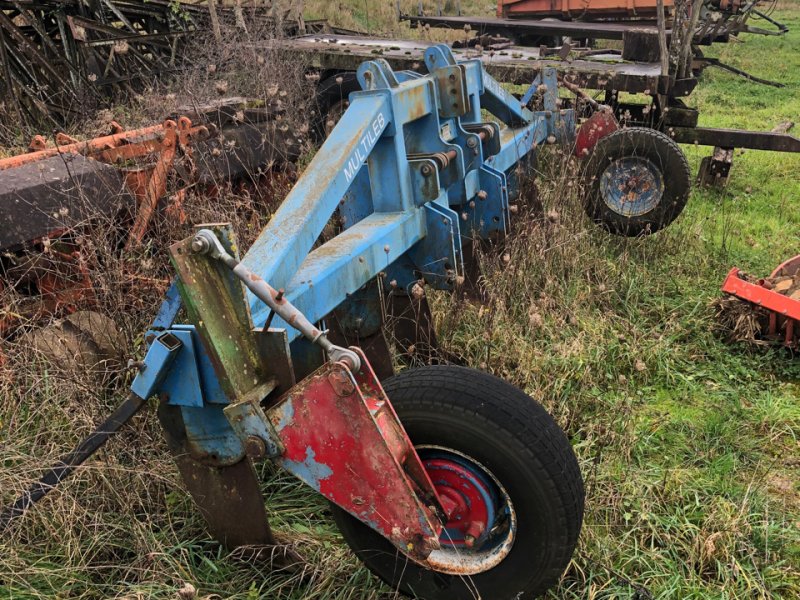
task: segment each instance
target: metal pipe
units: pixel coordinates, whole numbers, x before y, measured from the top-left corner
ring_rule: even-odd
[[[322,347],[333,361],[346,361],[351,370],[358,371],[361,365],[360,356],[351,350],[335,345],[327,339],[325,333],[308,320],[305,315],[286,299],[282,290],[276,290],[260,276],[246,267],[227,252],[212,230],[202,229],[196,233],[191,245],[193,252],[223,261],[244,284],[249,290],[287,323],[299,331],[305,338]]]

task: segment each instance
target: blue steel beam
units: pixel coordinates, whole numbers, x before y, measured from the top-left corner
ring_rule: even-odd
[[[364,162],[392,120],[391,106],[386,93],[362,93],[352,98],[350,106],[337,126],[309,164],[304,175],[298,181],[243,259],[242,263],[278,288],[287,284],[311,249]],[[251,309],[260,303],[251,295]]]
[[[329,242],[311,252],[302,266],[285,287],[286,298],[313,322],[319,321],[348,299],[348,295],[356,291],[385,269],[425,236],[425,209],[414,208],[406,212],[394,213],[374,213],[345,231]],[[276,316],[271,323],[272,328],[286,328],[289,342],[300,336],[299,332]],[[253,316],[254,323],[265,322],[270,309],[266,306]]]
[[[348,109],[241,263],[277,289],[312,322],[317,322],[347,301],[348,297],[382,272],[406,287],[422,274],[432,286],[449,289],[462,270],[461,243],[507,231],[509,188],[517,180],[507,175],[513,167],[546,142],[549,136],[573,125],[571,111],[558,111],[555,72],[547,69],[541,75],[546,111],[533,113],[485,72],[479,61],[457,62],[446,45],[430,48],[424,55],[429,75],[394,71],[381,59],[361,65],[357,75],[364,91],[351,94]],[[270,316],[270,307],[247,291],[253,327],[264,327]],[[345,230],[321,246],[313,248],[338,207],[341,211]],[[297,331],[275,316],[270,326],[286,329],[290,341],[297,337]],[[506,125],[483,123],[485,108]]]
[[[411,187],[412,176],[406,151],[453,154],[451,167],[436,172],[440,194],[446,191],[453,206],[467,221],[459,235],[470,239],[473,227],[480,236],[507,228],[507,192],[504,186],[490,185],[490,190],[503,188],[503,193],[495,193],[476,210],[466,207],[485,186],[487,169],[504,174],[546,140],[560,112],[532,113],[490,77],[476,60],[456,63],[447,47],[432,47],[426,54],[426,63],[433,74],[439,68],[448,75],[441,86],[434,77],[393,73],[384,60],[369,61],[359,69],[358,78],[365,91],[351,94],[351,105],[289,196],[245,257],[242,263],[276,287],[284,288],[288,299],[314,322],[322,318],[426,235],[425,218],[411,217],[418,192]],[[370,194],[369,202],[359,202],[374,213],[356,224],[347,223],[351,230],[314,251],[309,252],[335,210],[353,185],[358,185],[359,195]],[[499,152],[484,158],[481,144],[469,152],[468,138],[478,135],[464,131],[461,126],[479,122],[483,102],[501,120],[517,126],[500,128]],[[459,118],[443,117],[443,91],[454,85],[457,75],[468,99]],[[266,305],[249,293],[249,301],[255,327],[263,326],[270,312]],[[555,73],[544,72],[541,80],[547,83],[546,106],[555,106]],[[378,213],[394,214],[391,218],[377,218]],[[493,222],[485,222],[483,215],[492,215]],[[297,334],[288,327],[290,340]],[[272,326],[281,327],[286,325],[278,320]]]

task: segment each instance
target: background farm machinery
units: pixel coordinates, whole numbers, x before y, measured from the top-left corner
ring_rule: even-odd
[[[571,140],[575,113],[556,108],[556,73],[546,69],[532,88],[542,94],[545,111],[531,112],[487,74],[478,61],[457,62],[446,46],[431,46],[424,55],[429,74],[392,70],[384,60],[367,61],[357,72],[363,91],[351,95],[351,104],[268,225],[244,256],[224,223],[198,226],[194,235],[172,245],[170,252],[178,277],[147,336],[149,348],[133,382],[130,395],[110,419],[1,516],[5,527],[88,457],[154,394],[160,398],[158,414],[186,487],[203,514],[213,535],[227,546],[275,546],[252,462],[269,458],[330,500],[343,537],[371,569],[401,591],[430,598],[470,598],[477,593],[499,599],[543,592],[556,581],[568,563],[581,527],[583,492],[579,469],[567,439],[541,407],[519,390],[487,374],[459,367],[430,366],[393,375],[387,342],[347,347],[347,343],[382,338],[382,298],[424,301],[423,286],[452,291],[464,280],[466,247],[480,240],[507,233],[510,223],[510,203],[519,187],[518,172],[543,145]],[[335,212],[340,226],[335,235],[322,235]],[[181,305],[186,309],[187,324],[174,322]],[[282,563],[298,560],[290,553],[278,553]]]
[[[189,189],[201,189],[212,197],[217,189],[240,182],[258,183],[272,167],[289,166],[301,152],[297,138],[274,119],[278,111],[271,106],[253,108],[243,99],[226,99],[201,108],[192,109],[161,124],[127,131],[114,121],[111,134],[80,142],[60,133],[50,142],[40,135],[33,139],[29,153],[0,160],[0,287],[4,306],[0,324],[0,338],[12,335],[20,324],[35,324],[50,316],[62,316],[94,307],[96,295],[91,273],[95,267],[82,249],[83,241],[99,234],[116,239],[106,240],[111,252],[131,251],[141,244],[160,206],[169,220],[182,224],[187,218],[182,204]],[[113,332],[114,327],[98,315],[88,319]],[[43,351],[50,352],[62,345],[46,338]],[[75,317],[71,321],[86,323],[86,319]]]
[[[781,35],[787,31],[786,26],[772,19],[771,13],[775,5],[774,1],[704,0],[689,2],[682,0],[630,0],[497,0],[497,18],[484,18],[462,15],[458,6],[456,15],[446,14],[440,2],[426,4],[420,1],[414,14],[404,14],[400,10],[400,18],[409,21],[412,27],[426,26],[453,29],[471,28],[481,36],[501,38],[510,43],[536,46],[554,41],[558,46],[563,39],[592,41],[597,40],[624,39],[626,33],[657,25],[659,12],[663,10],[668,36],[673,30],[685,27],[690,23],[682,23],[682,11],[695,12],[696,18],[692,21],[693,41],[699,44],[728,41],[730,37],[744,32],[768,35]],[[754,17],[761,19],[769,24],[770,29],[749,26],[747,21]],[[498,39],[491,43],[503,43]]]
[[[744,273],[739,268],[732,268],[723,282],[722,290],[727,296],[717,303],[718,312],[723,328],[732,341],[760,344],[779,344],[796,352],[800,342],[800,256],[796,256],[777,266],[767,278],[754,278]]]
[[[664,133],[677,143],[713,147],[713,152],[703,161],[697,180],[703,184],[723,184],[727,181],[736,148],[793,152],[800,152],[800,140],[785,132],[765,132],[704,127],[700,123],[700,112],[687,104],[687,99],[698,84],[703,69],[709,65],[723,68],[755,82],[782,87],[780,83],[764,80],[702,55],[699,44],[724,40],[729,33],[745,31],[742,24],[759,3],[706,5],[698,2],[675,2],[671,16],[666,12],[663,19],[651,20],[657,3],[649,3],[648,20],[559,21],[546,18],[536,20],[515,18],[486,19],[463,16],[403,16],[415,27],[440,27],[463,32],[463,39],[454,42],[454,52],[462,58],[475,58],[483,61],[486,69],[501,81],[526,85],[540,68],[556,68],[563,86],[578,93],[583,102],[599,101],[610,107],[618,121],[628,126],[649,128]],[[337,77],[345,80],[339,88],[348,92],[356,86],[351,74],[357,62],[378,53],[396,68],[421,68],[415,56],[430,44],[418,41],[383,40],[362,36],[318,34],[274,43],[279,47],[303,53],[309,58],[310,67],[321,70],[321,95],[328,93]],[[680,168],[669,172],[669,179],[681,178],[688,187],[692,181]],[[729,20],[713,15],[711,9],[727,11],[741,20]],[[501,8],[511,10],[535,4],[501,2]],[[603,40],[622,41],[622,48],[602,48]]]
[[[0,117],[31,131],[49,130],[71,125],[81,120],[85,113],[135,93],[154,83],[191,66],[187,51],[207,40],[222,41],[221,29],[260,39],[266,36],[290,36],[336,30],[323,21],[303,20],[303,2],[263,2],[245,5],[240,1],[217,7],[213,1],[202,6],[187,2],[170,2],[163,0],[92,0],[2,0],[0,4]],[[0,127],[0,140],[14,134]]]

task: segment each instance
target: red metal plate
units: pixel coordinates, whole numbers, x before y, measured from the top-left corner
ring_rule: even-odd
[[[333,502],[386,537],[406,555],[421,561],[437,546],[442,527],[436,513],[440,506],[436,492],[416,453],[366,359],[362,356],[362,370],[354,376],[343,363],[328,363],[290,390],[267,414],[286,451],[276,462]]]
[[[596,112],[581,125],[577,132],[574,152],[575,156],[582,158],[588,155],[600,139],[610,134],[619,129],[618,123],[612,112],[608,110],[601,109]]]
[[[722,286],[722,291],[736,296],[740,298],[791,319],[800,319],[800,302],[756,284],[745,281],[739,277],[740,270],[734,267],[729,273]]]

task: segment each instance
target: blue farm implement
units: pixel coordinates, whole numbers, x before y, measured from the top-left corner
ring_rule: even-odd
[[[169,250],[178,277],[147,337],[149,348],[126,401],[102,427],[2,514],[4,527],[83,461],[152,396],[160,398],[158,415],[187,489],[207,521],[210,532],[227,547],[266,546],[280,551],[270,529],[253,462],[269,459],[327,498],[345,540],[372,571],[405,594],[434,599],[534,597],[553,585],[568,564],[580,532],[584,497],[578,464],[566,436],[539,404],[511,385],[480,371],[445,365],[411,369],[395,375],[382,329],[384,296],[403,308],[420,308],[419,287],[453,290],[465,275],[465,250],[471,242],[507,233],[510,222],[509,201],[518,191],[517,169],[547,143],[572,141],[575,128],[573,111],[558,109],[556,72],[545,68],[531,87],[543,95],[544,111],[532,112],[487,74],[478,60],[456,61],[447,46],[432,46],[423,56],[429,74],[393,70],[381,59],[363,63],[356,74],[362,90],[351,94],[349,107],[261,235],[242,257],[229,225],[207,223]],[[661,181],[644,157],[637,165],[647,172],[625,189],[635,195],[637,181]],[[321,237],[335,212],[341,225],[337,235]],[[289,550],[272,553],[288,564],[302,559]],[[185,307],[188,323],[174,323],[179,307]],[[403,335],[415,343],[414,330]]]

